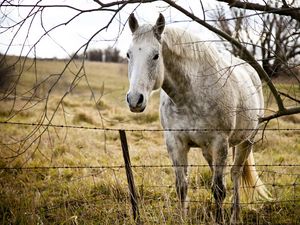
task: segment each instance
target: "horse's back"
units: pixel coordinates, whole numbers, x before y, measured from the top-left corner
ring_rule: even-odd
[[[249,106],[248,110],[253,110],[256,112],[257,116],[263,116],[264,100],[263,101],[262,85],[261,81],[257,73],[249,64],[242,60],[238,58],[234,57],[232,57],[232,61],[231,66],[235,68],[234,69],[232,74],[236,83],[237,80],[237,85],[234,85],[239,89],[240,93],[240,97],[241,97],[240,101],[242,101],[241,104],[243,104],[243,101],[249,102]]]
[[[236,130],[233,134],[231,139],[233,145],[243,139],[247,139],[252,136],[253,132],[258,126],[259,118],[263,116],[264,107],[264,103],[261,80],[256,72],[249,64],[242,60],[232,56],[231,62],[231,66],[234,66],[234,70],[232,72],[231,77],[232,82],[238,93],[239,97],[236,108]]]

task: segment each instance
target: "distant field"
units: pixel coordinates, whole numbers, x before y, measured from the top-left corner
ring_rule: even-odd
[[[89,127],[138,130],[153,129],[161,129],[159,121],[159,93],[154,93],[144,114],[131,114],[124,102],[128,84],[127,77],[127,65],[86,62],[83,70],[79,61],[72,62],[65,70],[66,61],[30,61],[24,63],[16,91],[16,99],[11,96],[0,102],[0,121],[28,123],[39,123],[71,126],[70,128],[0,124],[0,166],[9,168],[30,167],[50,167],[23,170],[15,169],[0,170],[0,224],[133,224],[124,168],[119,166],[123,163],[118,130],[109,130],[83,129]],[[190,188],[189,193],[191,202],[187,218],[183,219],[178,208],[172,168],[163,139],[163,132],[135,131],[127,131],[132,164],[138,166],[133,168],[135,181],[138,188],[141,218],[144,224],[212,224],[213,200],[210,190],[210,171],[206,166],[191,167],[189,171]],[[262,142],[262,134],[258,134],[255,149],[256,164],[276,166],[257,166],[263,180],[273,195],[274,202],[257,202],[242,205],[242,211],[244,224],[295,224],[300,221],[300,165],[300,131],[290,130],[265,131]],[[294,129],[300,127],[300,115],[293,115],[269,122],[268,128]],[[199,149],[190,149],[189,164],[196,165],[206,164]],[[275,84],[285,91],[300,96],[300,87],[288,83]],[[267,107],[266,113],[275,108],[274,101],[265,87],[265,96]],[[226,202],[230,203],[232,194],[230,176],[226,176],[229,193]],[[226,204],[226,212],[230,216],[230,204]],[[281,164],[297,164],[298,166],[279,166]],[[16,67],[17,72],[21,69],[19,63]]]

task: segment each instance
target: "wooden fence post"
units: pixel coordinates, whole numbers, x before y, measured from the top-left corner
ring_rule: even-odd
[[[138,204],[137,192],[135,187],[134,180],[132,172],[130,158],[129,154],[127,141],[126,134],[124,130],[119,130],[119,132],[122,148],[123,156],[125,164],[125,167],[128,185],[130,197],[131,204],[132,206],[133,216],[136,223],[137,224],[141,224],[139,211]]]

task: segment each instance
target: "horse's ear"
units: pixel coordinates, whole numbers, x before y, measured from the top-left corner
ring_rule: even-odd
[[[131,30],[132,34],[133,33],[136,31],[139,26],[138,22],[134,15],[134,13],[131,13],[128,20],[129,22],[129,26]]]
[[[154,33],[159,40],[161,37],[161,33],[162,35],[165,25],[165,20],[164,16],[160,13],[158,18],[154,27]]]

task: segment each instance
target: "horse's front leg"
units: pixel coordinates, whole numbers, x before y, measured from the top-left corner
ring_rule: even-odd
[[[223,202],[226,196],[226,191],[225,182],[224,171],[226,167],[227,158],[229,145],[228,144],[228,139],[225,137],[217,137],[213,142],[211,145],[212,159],[213,176],[212,181],[212,190],[214,197],[216,205],[216,222],[219,224],[224,224],[223,206]]]
[[[166,137],[166,141],[168,152],[173,164],[175,173],[176,185],[176,190],[180,203],[181,208],[183,212],[185,216],[187,212],[188,202],[187,194],[188,188],[187,167],[188,161],[187,156],[189,149],[188,145],[183,140],[178,137],[167,135]]]

